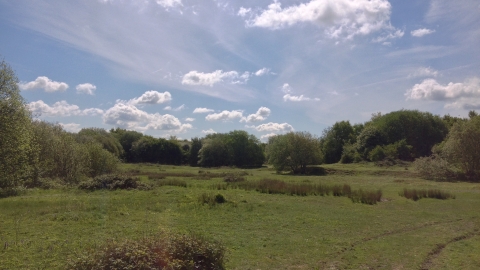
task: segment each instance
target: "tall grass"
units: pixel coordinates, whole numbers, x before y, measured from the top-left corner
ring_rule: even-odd
[[[452,194],[447,192],[436,189],[410,189],[404,188],[403,192],[400,192],[399,195],[408,199],[414,200],[415,201],[419,200],[423,198],[429,198],[445,200],[448,199],[455,199],[455,195]]]
[[[299,184],[293,183],[289,183],[275,179],[265,178],[259,181],[248,181],[233,183],[229,184],[233,188],[237,188],[247,190],[254,190],[262,193],[271,194],[283,194],[299,196],[325,196],[332,195],[338,197],[349,197],[354,203],[375,204],[381,200],[382,194],[381,190],[373,191],[362,191],[364,190],[353,191],[350,185],[346,184],[342,185],[335,185],[313,184],[303,183]]]

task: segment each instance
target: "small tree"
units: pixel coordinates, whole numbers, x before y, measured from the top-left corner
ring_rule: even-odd
[[[291,170],[292,172],[305,174],[307,165],[321,164],[321,152],[319,139],[306,132],[291,132],[286,134],[274,136],[269,138],[269,141],[266,147],[268,162],[278,171],[282,171],[287,168]]]

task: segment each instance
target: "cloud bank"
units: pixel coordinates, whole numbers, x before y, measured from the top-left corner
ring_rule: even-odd
[[[20,83],[19,86],[21,90],[23,90],[44,89],[45,92],[62,92],[68,89],[69,87],[67,83],[54,81],[45,76],[40,76],[35,80],[30,82],[24,83]]]

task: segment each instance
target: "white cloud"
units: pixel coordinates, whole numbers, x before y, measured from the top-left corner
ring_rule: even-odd
[[[271,137],[279,135],[275,133],[270,133],[268,134],[263,135],[259,138],[261,138],[261,140],[267,140]]]
[[[75,123],[69,123],[67,124],[59,123],[66,131],[76,133],[80,131],[81,130],[80,126],[82,125]]]
[[[251,12],[251,8],[247,8],[241,7],[238,12],[237,15],[243,17],[244,17]]]
[[[451,100],[461,98],[476,97],[480,97],[480,79],[475,77],[468,80],[463,83],[455,83],[451,82],[446,85],[439,84],[435,79],[425,79],[421,84],[416,84],[410,89],[405,93],[407,99],[420,100],[438,100],[436,101]]]
[[[185,118],[186,123],[187,122],[191,122],[195,121],[195,118]]]
[[[213,134],[218,133],[211,128],[207,130],[204,130],[200,131],[204,134]]]
[[[294,129],[290,124],[286,123],[281,123],[283,124],[278,123],[268,122],[270,123],[262,124],[256,127],[256,130],[262,132],[287,132],[294,131]]]
[[[182,104],[182,105],[176,108],[173,108],[170,106],[165,107],[164,110],[174,111],[177,112],[182,110],[186,108],[185,104]]]
[[[184,75],[182,79],[182,84],[189,85],[197,85],[212,86],[215,84],[226,81],[232,84],[243,84],[247,82],[250,76],[250,75],[247,71],[241,75],[236,71],[232,71],[224,72],[221,70],[217,70],[211,73],[206,73],[195,71],[191,71]]]
[[[228,111],[225,110],[219,113],[215,113],[207,115],[205,119],[208,121],[220,121],[218,120],[227,121],[231,121],[235,119],[238,119],[243,117],[243,112],[238,110]]]
[[[282,8],[280,3],[276,1],[269,5],[268,9],[264,10],[258,15],[251,19],[246,21],[247,26],[252,27],[259,27],[273,29],[280,29],[300,23],[313,23],[325,28],[327,35],[332,38],[338,38],[342,37],[351,38],[357,35],[366,35],[383,29],[392,30],[393,28],[390,24],[391,4],[386,0],[359,0],[355,1],[347,0],[311,0],[310,2],[292,6],[286,8]]]
[[[292,89],[288,83],[285,83],[282,87],[282,91],[285,93],[291,93],[292,91]]]
[[[151,104],[162,104],[168,102],[172,100],[172,98],[171,94],[167,91],[163,93],[156,91],[152,90],[146,92],[139,97],[137,98],[132,99],[128,101],[117,100],[118,103],[124,103],[136,106],[136,105]]]
[[[243,118],[239,121],[242,122],[251,123],[256,122],[260,122],[266,120],[266,118],[270,115],[271,111],[269,108],[265,107],[260,107],[255,114],[251,114],[246,117],[241,117]]]
[[[183,5],[181,0],[156,0],[156,3],[160,5],[165,8],[168,8],[178,6],[183,6]]]
[[[76,86],[77,93],[79,94],[83,94],[94,95],[94,93],[96,90],[96,86],[92,84],[88,83],[83,83],[85,84],[80,84]]]
[[[203,108],[196,108],[193,112],[194,114],[199,113],[210,113],[215,111],[213,109]]]
[[[421,28],[416,30],[411,31],[411,35],[415,37],[421,37],[426,35],[431,34],[435,32],[435,30],[427,29],[425,28]]]
[[[429,67],[420,67],[408,76],[409,78],[422,77],[435,77],[438,75],[438,71]]]
[[[40,76],[34,81],[33,81],[26,83],[20,83],[19,85],[20,89],[24,90],[43,89],[47,92],[55,92],[59,91],[62,92],[69,88],[68,84],[61,82],[52,81],[52,80],[45,76]]]
[[[71,116],[94,116],[103,114],[103,110],[96,108],[91,108],[80,110],[79,106],[73,104],[69,104],[65,101],[60,101],[55,103],[51,106],[45,103],[41,100],[32,102],[27,105],[30,110],[34,115],[45,116],[58,116],[62,117]]]
[[[257,76],[261,76],[269,74],[270,70],[270,69],[267,68],[263,68],[255,72],[256,77]]]
[[[104,124],[107,124],[124,128],[142,131],[153,130],[167,130],[177,132],[183,132],[192,128],[192,124],[182,124],[179,119],[169,114],[161,115],[157,113],[153,114],[148,113],[139,109],[132,104],[117,103],[111,108],[106,111],[103,117]]]
[[[298,96],[294,96],[289,94],[287,94],[283,96],[283,98],[285,102],[288,101],[298,102],[303,101],[308,101],[312,99],[307,97],[306,97],[303,95]]]

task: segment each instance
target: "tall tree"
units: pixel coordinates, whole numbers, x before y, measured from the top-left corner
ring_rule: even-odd
[[[270,164],[278,171],[282,171],[288,169],[295,173],[300,173],[305,174],[306,172],[307,165],[314,165],[321,164],[321,151],[319,139],[307,132],[291,132],[286,134],[274,136],[269,138],[269,141],[266,147],[268,162]]]
[[[30,154],[33,150],[31,142],[32,137],[31,122],[31,115],[20,92],[18,85],[18,79],[9,65],[3,59],[0,63],[0,188],[11,188],[19,185],[21,181],[29,177],[32,170]]]

